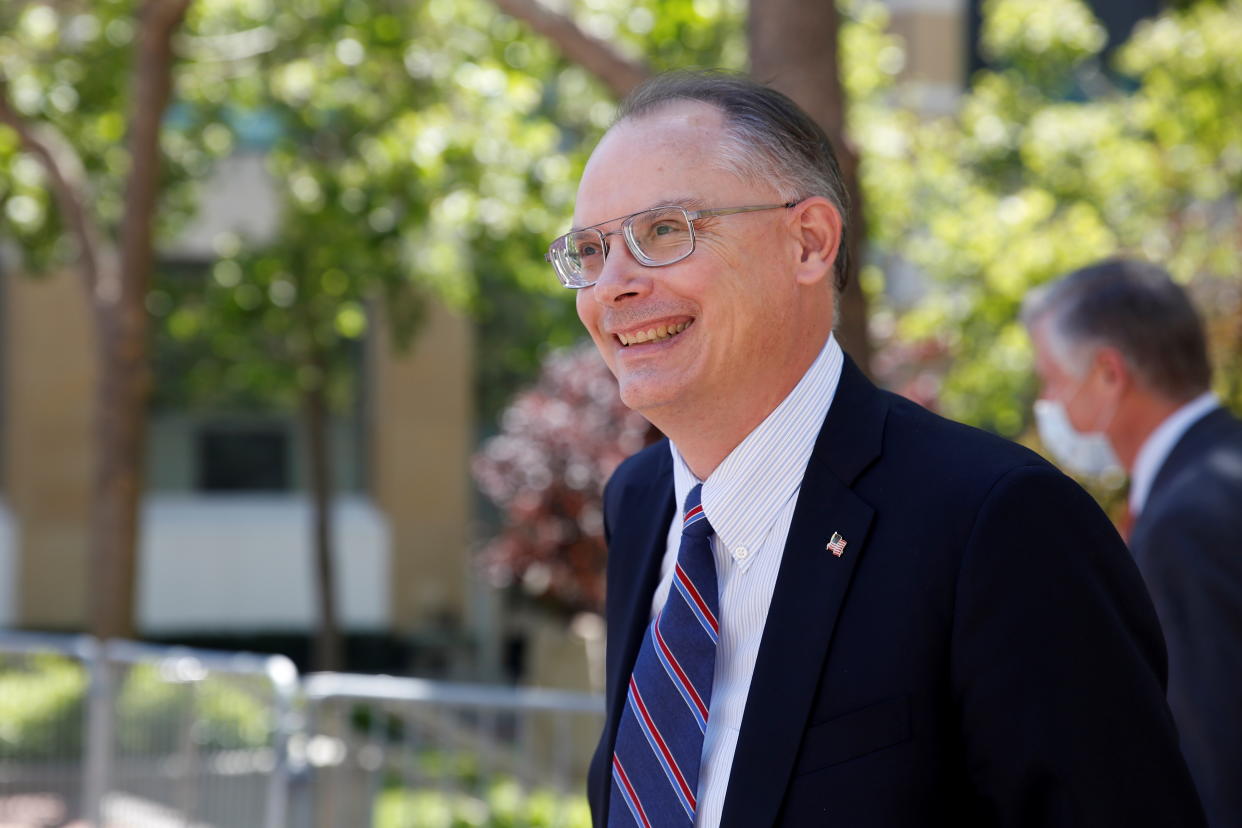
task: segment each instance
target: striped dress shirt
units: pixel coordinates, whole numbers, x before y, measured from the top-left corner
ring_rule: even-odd
[[[702,501],[707,518],[716,531],[713,546],[720,591],[720,630],[709,719],[705,735],[695,824],[701,828],[714,828],[719,825],[737,740],[761,640],[801,482],[815,442],[836,391],[843,364],[843,352],[831,333],[819,355],[789,395],[728,455],[706,481],[697,480],[673,444],[672,448],[676,502],[683,503],[691,487],[702,481]],[[660,581],[652,603],[652,618],[663,605],[668,594],[681,540],[681,521],[674,518],[669,528]]]

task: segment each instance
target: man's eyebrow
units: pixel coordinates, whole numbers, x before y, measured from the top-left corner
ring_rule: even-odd
[[[693,211],[702,207],[703,202],[702,198],[691,196],[676,196],[672,197],[664,197],[651,202],[648,206],[634,212],[602,221],[594,224],[583,226],[572,226],[569,232],[576,232],[586,229],[590,229],[614,222],[623,220],[628,217],[649,210],[668,206],[680,207]]]

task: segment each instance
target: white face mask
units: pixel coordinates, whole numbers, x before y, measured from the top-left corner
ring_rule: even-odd
[[[1106,436],[1101,432],[1081,433],[1071,425],[1064,403],[1056,400],[1040,399],[1035,402],[1034,407],[1037,428],[1041,441],[1059,463],[1075,474],[1096,477],[1122,473],[1121,465]]]

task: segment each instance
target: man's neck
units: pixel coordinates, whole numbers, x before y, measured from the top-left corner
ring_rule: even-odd
[[[1116,423],[1109,436],[1118,459],[1127,472],[1132,474],[1137,457],[1143,445],[1157,428],[1189,400],[1172,400],[1149,392],[1136,389],[1134,401],[1128,406],[1123,403]]]
[[[664,424],[656,417],[648,417],[675,445],[693,474],[700,480],[706,480],[710,475],[741,442],[770,415],[794,386],[790,386],[768,409],[747,414],[742,412],[725,413],[724,406],[713,406],[710,416],[694,418],[675,417],[673,422]]]
[[[830,332],[825,332],[815,350],[790,359],[789,363],[799,363],[799,370],[785,376],[783,382],[764,384],[757,382],[747,383],[739,379],[737,387],[753,389],[747,393],[709,397],[641,412],[674,444],[691,471],[700,480],[706,480],[740,443],[767,419],[795,389],[824,350]]]

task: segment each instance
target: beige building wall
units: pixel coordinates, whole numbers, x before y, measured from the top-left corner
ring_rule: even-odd
[[[75,273],[35,278],[5,275],[2,412],[4,493],[16,535],[15,625],[32,629],[77,630],[86,627],[92,397],[96,373],[90,316]],[[468,320],[432,302],[422,330],[407,353],[395,349],[385,331],[377,331],[369,357],[371,477],[373,498],[389,522],[391,541],[390,588],[393,631],[407,633],[462,624],[467,616],[471,507],[468,463],[473,446],[473,335]]]
[[[466,619],[470,557],[471,489],[468,463],[473,446],[473,373],[474,345],[470,321],[436,302],[430,302],[419,334],[405,354],[396,349],[381,321],[372,339],[371,355],[370,442],[372,494],[389,521],[391,537],[391,603],[394,632],[405,633],[448,626],[459,629]]]
[[[902,38],[905,50],[905,65],[901,75],[901,92],[907,104],[927,114],[939,114],[951,111],[966,82],[965,72],[967,61],[967,3],[963,0],[888,0],[891,17],[890,30]]]
[[[91,466],[91,403],[96,373],[92,325],[81,283],[76,273],[68,272],[34,279],[9,273],[4,276],[3,350],[5,387],[3,395],[4,486],[15,529],[17,548],[16,624],[23,628],[79,630],[85,626],[87,601],[89,497]]]

